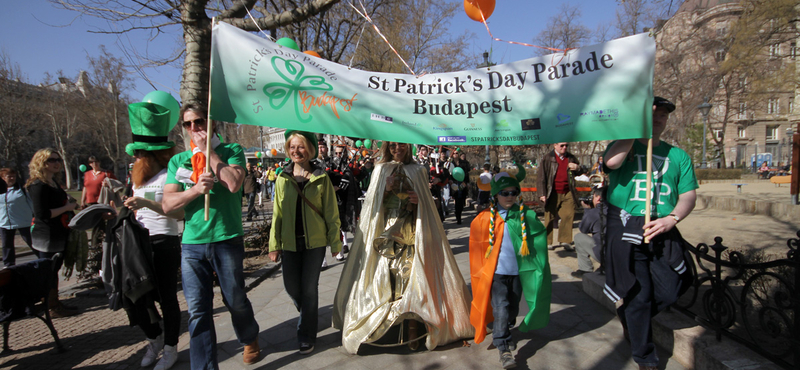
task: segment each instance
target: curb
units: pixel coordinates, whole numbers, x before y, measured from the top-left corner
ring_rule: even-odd
[[[737,212],[747,214],[756,214],[769,216],[782,221],[795,221],[800,218],[800,206],[781,203],[776,203],[768,201],[760,201],[720,196],[713,196],[697,194],[697,208],[711,208],[717,210]]]
[[[717,342],[715,332],[702,326],[680,313],[666,309],[652,319],[653,340],[656,344],[671,353],[671,357],[688,369],[727,370],[735,369],[760,370],[781,370],[782,368],[739,343],[727,338]],[[616,314],[616,310],[613,302],[604,295],[603,291],[605,280],[605,276],[595,272],[583,275],[582,286],[584,292],[612,313]]]

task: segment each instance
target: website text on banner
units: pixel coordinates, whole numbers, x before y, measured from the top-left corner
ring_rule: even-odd
[[[213,27],[212,49],[210,118],[222,121],[366,138],[423,144],[494,145],[521,145],[651,137],[652,89],[655,43],[652,37],[642,34],[569,51],[566,55],[552,55],[474,70],[422,75],[380,73],[356,70],[284,47],[224,23],[219,23]]]

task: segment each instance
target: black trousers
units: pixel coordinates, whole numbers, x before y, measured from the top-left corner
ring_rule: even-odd
[[[24,227],[17,229],[10,229],[0,228],[0,239],[2,239],[3,261],[5,267],[7,267],[15,265],[15,258],[16,258],[14,241],[15,233],[19,230],[20,235],[25,242],[34,252],[36,255],[36,251],[32,247],[32,242],[31,238],[30,227]]]
[[[180,240],[179,236],[155,235],[150,238],[153,252],[154,272],[156,277],[158,296],[164,323],[164,344],[172,346],[177,346],[181,321],[179,305],[177,295],[178,270],[181,263],[181,251]],[[141,317],[138,324],[148,338],[154,339],[160,335],[162,331],[158,323]],[[151,309],[155,310],[154,303]]]

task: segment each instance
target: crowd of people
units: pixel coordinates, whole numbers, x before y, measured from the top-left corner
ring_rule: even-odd
[[[178,154],[167,136],[173,125],[165,108],[153,103],[132,103],[128,109],[134,141],[125,149],[135,160],[130,172],[131,194],[103,218],[133,217],[142,227],[133,245],[122,237],[120,248],[145,248],[145,258],[127,262],[123,252],[121,267],[155,282],[146,288],[154,299],[131,299],[125,307],[132,324],[139,325],[147,340],[147,349],[140,366],[166,370],[176,363],[180,316],[177,295],[179,269],[189,314],[190,356],[192,369],[218,369],[213,300],[215,280],[219,284],[247,365],[260,361],[259,326],[244,287],[244,247],[241,200],[247,198],[246,220],[258,215],[256,204],[267,198],[273,201],[268,258],[281,264],[284,286],[299,313],[296,335],[299,354],[311,354],[315,349],[319,319],[319,280],[328,249],[333,258],[344,260],[348,232],[353,235],[333,303],[333,326],[342,331],[342,347],[354,355],[365,345],[433,348],[469,337],[480,344],[490,332],[504,369],[516,367],[514,329],[524,332],[548,325],[552,287],[548,251],[560,247],[578,252],[577,278],[594,271],[594,260],[600,263],[606,278],[606,295],[615,303],[635,360],[642,369],[655,369],[658,363],[650,325],[651,317],[675,301],[686,287],[687,268],[677,224],[693,210],[698,186],[688,154],[660,139],[675,105],[657,96],[653,103],[653,171],[657,174],[650,221],[645,221],[644,168],[647,140],[620,140],[611,143],[590,172],[601,179],[588,200],[578,201],[574,179],[582,169],[566,143],[557,143],[539,162],[536,194],[545,212],[543,224],[521,198],[526,169],[519,165],[516,171],[494,169],[487,164],[472,181],[466,153],[419,146],[415,155],[411,144],[384,141],[377,154],[357,153],[343,143],[334,143],[332,157],[328,143],[315,133],[287,129],[285,145],[288,161],[282,166],[258,167],[246,162],[242,145],[223,142],[204,107],[186,103],[179,113],[187,150]],[[15,265],[14,238],[17,232],[38,257],[45,259],[64,252],[70,236],[69,221],[79,207],[98,203],[98,188],[114,177],[92,156],[80,202],[68,196],[59,182],[64,160],[54,149],[40,149],[29,163],[30,179],[22,186],[14,169],[0,169],[0,229],[5,267]],[[472,182],[476,182],[476,215],[470,224],[469,253],[471,287],[467,285],[456,263],[443,224],[453,199],[456,223],[461,225]],[[50,313],[57,318],[79,313],[58,301],[57,282],[50,294]],[[578,203],[586,209],[573,243],[572,222]],[[520,301],[524,295],[529,312],[520,313]],[[178,220],[186,221],[180,233]]]

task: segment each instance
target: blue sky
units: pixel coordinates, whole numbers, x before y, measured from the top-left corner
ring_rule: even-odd
[[[162,35],[153,40],[148,40],[148,32],[139,32],[121,36],[87,32],[92,29],[111,28],[104,21],[88,17],[79,17],[77,13],[57,9],[45,0],[8,1],[4,8],[4,22],[0,22],[0,49],[7,54],[12,62],[20,66],[27,82],[40,83],[46,72],[56,76],[58,70],[62,70],[64,76],[73,78],[83,69],[88,69],[87,55],[95,57],[100,54],[99,45],[105,45],[110,53],[120,58],[126,58],[123,49],[132,55],[148,53],[164,57],[173,53],[181,39],[181,28],[171,27],[172,34]],[[487,21],[494,36],[506,40],[529,43],[545,26],[549,17],[556,15],[562,2],[548,2],[529,0],[498,0],[495,11]],[[483,25],[468,18],[462,11],[452,22],[452,30],[456,33],[466,30],[474,35],[471,51],[478,55],[491,48],[494,63],[506,63],[536,56],[534,48],[492,41]],[[617,4],[616,0],[572,0],[568,4],[580,6],[582,11],[581,23],[592,31],[601,23],[609,23],[613,21]],[[170,91],[177,99],[181,76],[179,65],[148,68],[143,71],[158,90]],[[135,87],[129,94],[133,100],[138,100],[155,89],[138,75],[134,75]]]

